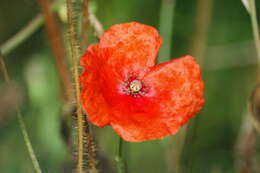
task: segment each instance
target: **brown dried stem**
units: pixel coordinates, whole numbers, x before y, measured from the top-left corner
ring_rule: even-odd
[[[96,37],[100,37],[104,31],[103,27],[101,23],[95,15],[91,13],[89,13],[89,21],[90,25],[94,28],[95,34],[98,36]]]
[[[260,133],[260,84],[259,82],[253,91],[249,101],[249,108],[250,114],[252,118],[252,124],[254,125],[255,129],[258,133],[259,135]]]
[[[191,45],[191,51],[192,55],[196,57],[199,63],[203,66],[204,56],[207,41],[208,37],[208,29],[210,22],[210,21],[212,14],[213,1],[211,0],[198,0],[197,8],[196,9],[195,28]]]
[[[237,163],[236,165],[239,170],[240,173],[245,173],[258,172],[254,170],[260,168],[256,168],[256,164],[254,164],[254,158],[256,154],[255,152],[256,148],[256,139],[257,135],[255,131],[260,129],[259,128],[259,103],[256,101],[259,101],[259,86],[255,86],[257,87],[252,91],[251,97],[248,103],[249,105],[249,110],[245,115],[242,125],[241,131],[238,138],[236,146],[237,151],[237,155],[236,159]],[[258,71],[257,76],[256,83],[260,83],[260,46],[259,31],[257,19],[256,10],[255,0],[248,0],[248,11],[250,16],[252,28],[253,35],[255,43],[256,50],[258,63]],[[254,127],[255,124],[255,129]]]
[[[88,34],[89,28],[88,30],[89,24],[89,17],[88,4],[88,0],[83,0],[82,7],[82,18],[81,33],[81,50],[85,50],[88,44]]]
[[[251,173],[255,172],[254,164],[253,164],[255,152],[256,144],[256,134],[251,122],[249,113],[247,111],[244,118],[246,118],[242,121],[242,125],[241,128],[235,148],[236,150],[236,162],[235,164],[237,172],[242,173]]]
[[[39,6],[40,4],[41,11],[44,17],[45,21],[46,28],[48,33],[48,37],[50,41],[52,50],[55,58],[59,74],[62,84],[62,90],[65,96],[65,99],[68,103],[71,102],[72,98],[71,88],[71,84],[69,76],[70,76],[68,71],[67,68],[65,58],[66,60],[66,53],[65,48],[63,44],[62,38],[57,23],[53,14],[52,14],[48,0],[38,0]]]

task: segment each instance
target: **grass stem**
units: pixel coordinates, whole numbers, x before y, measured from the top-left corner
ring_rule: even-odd
[[[174,12],[175,8],[176,0],[162,0],[161,3],[160,15],[159,28],[160,35],[162,36],[163,40],[163,44],[160,50],[159,54],[158,63],[165,62],[163,61],[168,61],[171,59],[170,54],[171,56],[172,40],[173,30],[173,26]]]
[[[24,121],[23,117],[20,110],[18,106],[16,104],[16,110],[18,121],[18,123],[20,127],[26,146],[27,149],[31,160],[35,171],[36,173],[40,173],[42,172],[40,167],[36,156],[30,140],[26,127]],[[4,59],[0,51],[0,62],[2,71],[4,75],[5,81],[8,84],[12,83],[11,82],[9,74],[5,64]]]
[[[39,28],[43,25],[44,21],[43,15],[39,14],[36,16],[26,25],[19,31],[13,36],[6,41],[6,42],[1,45],[0,46],[1,52],[3,56],[5,56],[12,52],[12,51],[20,45],[26,40]],[[51,9],[55,11],[57,10],[60,3],[58,1],[51,5]]]

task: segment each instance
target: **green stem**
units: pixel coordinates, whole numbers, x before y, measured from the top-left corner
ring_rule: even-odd
[[[252,25],[253,34],[255,42],[256,49],[257,53],[258,61],[258,65],[260,68],[260,46],[259,31],[257,19],[256,10],[255,0],[249,0],[250,12],[251,21]]]
[[[28,38],[42,25],[44,20],[42,15],[38,15],[32,19],[28,24],[12,37],[9,39],[0,47],[3,55],[7,55],[11,52]]]
[[[39,14],[36,16],[23,28],[12,37],[6,41],[6,42],[1,45],[0,46],[1,51],[3,56],[6,56],[31,36],[37,29],[43,25],[44,21],[43,15]],[[58,1],[53,4],[51,9],[56,11],[58,9],[58,5],[59,7],[61,1]]]
[[[17,108],[17,116],[20,128],[22,132],[25,143],[30,156],[32,162],[35,170],[37,173],[41,173],[42,172],[40,168],[40,166],[37,159],[31,143],[30,140],[28,133],[26,129],[26,128],[23,117],[21,113],[19,108]]]
[[[36,173],[40,173],[42,172],[40,168],[39,164],[32,146],[28,133],[26,129],[25,123],[24,122],[23,117],[20,110],[16,104],[16,109],[18,121],[18,123],[22,132],[23,138],[25,142],[29,155]],[[7,70],[4,60],[0,51],[0,60],[1,68],[2,70],[4,75],[5,81],[8,84],[12,83],[11,82],[8,71]]]
[[[118,153],[116,158],[117,164],[117,172],[120,173],[124,173],[126,172],[125,159],[124,155],[123,154],[123,150],[124,142],[122,138],[120,136],[118,148]]]
[[[170,60],[172,40],[173,26],[174,10],[175,8],[176,0],[162,0],[161,3],[160,16],[159,27],[160,35],[162,36],[163,40],[163,44],[160,50],[158,61],[158,63],[159,63]]]

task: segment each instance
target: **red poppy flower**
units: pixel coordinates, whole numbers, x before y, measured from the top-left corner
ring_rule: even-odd
[[[81,64],[85,69],[81,77],[83,88],[81,99],[90,121],[94,124],[100,127],[111,125],[115,132],[127,141],[138,142],[146,140],[159,139],[169,135],[175,134],[181,126],[185,124],[189,119],[199,112],[202,107],[204,102],[203,91],[204,85],[201,76],[200,68],[193,57],[187,56],[156,65],[156,57],[161,44],[161,39],[157,31],[152,27],[134,22],[129,23],[119,24],[113,26],[102,35],[99,44],[89,46],[86,52],[81,59]]]

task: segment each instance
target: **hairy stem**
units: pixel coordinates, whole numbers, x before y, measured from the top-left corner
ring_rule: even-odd
[[[95,157],[96,157],[95,146],[93,139],[92,133],[91,132],[90,125],[88,121],[87,116],[84,116],[84,129],[85,127],[84,133],[85,131],[84,136],[86,139],[85,145],[86,145],[87,158],[86,159],[88,163],[89,172],[92,173],[97,173],[97,169],[96,167],[97,163]],[[82,9],[81,34],[81,40],[80,48],[81,46],[81,51],[85,51],[88,45],[88,41],[89,35],[88,37],[89,25],[89,19],[88,0],[83,0],[82,5]]]
[[[77,108],[76,110],[78,126],[78,138],[77,165],[77,172],[79,173],[83,173],[83,156],[84,150],[83,152],[84,141],[83,137],[84,123],[80,99],[80,85],[79,80],[78,61],[78,48],[76,30],[75,25],[73,21],[74,17],[72,0],[67,0],[67,9],[68,25],[69,29],[70,43],[72,56],[73,74],[75,84],[75,88],[76,94],[75,92],[76,98],[76,102]]]
[[[84,127],[84,136],[86,139],[85,146],[86,144],[85,148],[87,148],[87,159],[89,171],[91,173],[96,173],[98,172],[96,167],[97,163],[95,158],[96,156],[95,148],[95,144],[94,144],[92,135],[91,131],[90,126],[89,124],[86,116],[84,116],[85,120],[84,118],[84,124],[85,122]]]
[[[26,127],[24,122],[23,117],[20,110],[18,106],[16,104],[16,114],[17,112],[18,123],[20,127],[26,146],[27,149],[31,160],[36,173],[40,173],[42,172],[37,159],[31,143]],[[12,83],[11,82],[10,77],[5,64],[3,57],[0,51],[0,62],[2,71],[4,75],[5,81],[8,84]]]

